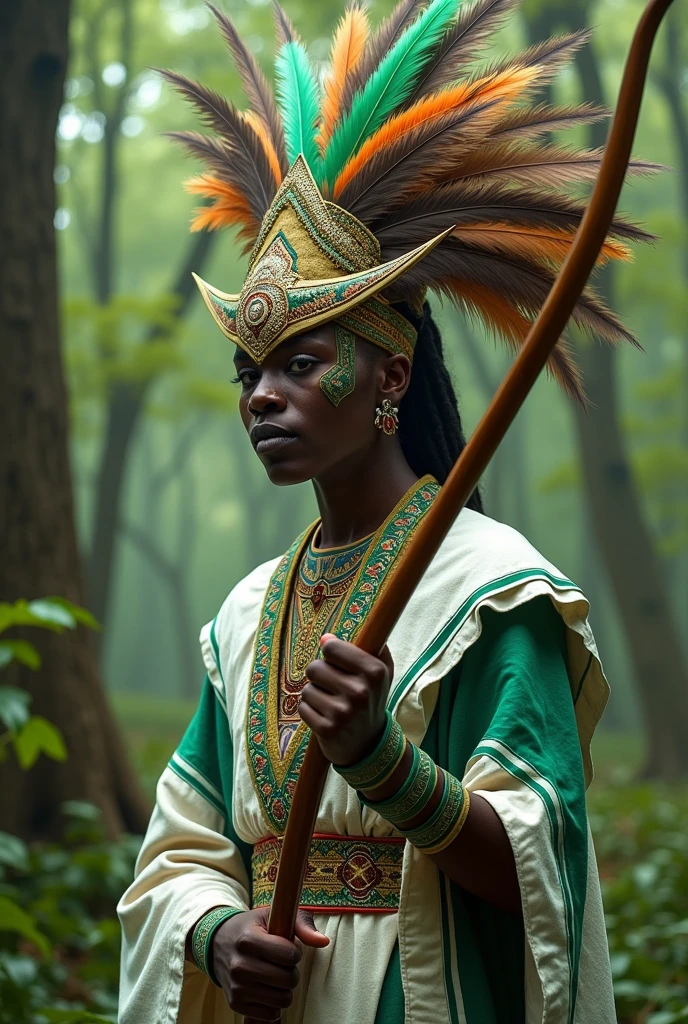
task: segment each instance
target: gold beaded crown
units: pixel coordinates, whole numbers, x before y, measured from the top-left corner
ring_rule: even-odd
[[[195,106],[214,135],[175,131],[170,135],[207,164],[207,172],[186,182],[188,190],[211,201],[197,212],[192,230],[236,226],[250,256],[247,278],[239,296],[227,294],[196,278],[207,307],[224,334],[259,362],[282,341],[328,320],[390,351],[412,355],[418,332],[394,305],[403,302],[418,309],[428,288],[444,295],[516,349],[523,342],[569,250],[586,206],[571,189],[596,177],[602,153],[571,148],[550,141],[552,133],[600,119],[606,112],[593,106],[555,107],[531,102],[536,89],[547,84],[587,40],[586,32],[554,38],[485,68],[475,65],[483,47],[521,0],[402,0],[373,33],[364,7],[353,0],[336,29],[328,68],[321,81],[285,12],[275,3],[278,49],[275,63],[276,95],[230,19],[211,5],[251,105],[243,113],[219,94],[175,72],[161,72]],[[615,315],[588,288],[572,313],[576,325],[608,341],[634,340]],[[599,260],[631,259],[626,242],[650,236],[622,218],[615,219]],[[569,393],[581,397],[580,379],[564,340],[550,357],[550,370]],[[651,172],[655,165],[633,161],[630,172]]]

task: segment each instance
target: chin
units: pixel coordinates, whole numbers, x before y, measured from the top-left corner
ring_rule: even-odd
[[[264,467],[270,481],[277,486],[287,486],[299,484],[312,480],[316,474],[312,468],[301,462],[286,460],[272,459],[263,461]]]

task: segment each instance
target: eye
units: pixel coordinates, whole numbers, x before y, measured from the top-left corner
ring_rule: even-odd
[[[231,383],[237,384],[241,384],[244,389],[251,387],[255,384],[259,376],[258,372],[256,370],[246,367],[247,368],[240,369],[235,377],[231,379]]]
[[[292,373],[302,374],[305,373],[319,361],[315,358],[307,355],[295,355],[289,362],[288,367],[288,371]]]

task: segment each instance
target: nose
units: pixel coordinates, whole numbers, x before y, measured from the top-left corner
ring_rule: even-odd
[[[257,416],[273,411],[282,411],[286,405],[286,400],[281,392],[270,379],[270,375],[264,373],[252,391],[248,405],[248,410],[252,415]]]

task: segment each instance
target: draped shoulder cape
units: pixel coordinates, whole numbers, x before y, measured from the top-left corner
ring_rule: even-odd
[[[592,777],[590,741],[607,699],[608,689],[588,622],[588,604],[581,591],[513,529],[466,509],[455,522],[388,640],[396,668],[387,704],[409,738],[491,804],[502,821],[514,851],[522,899],[522,919],[468,895],[408,843],[404,846],[399,913],[316,913],[316,926],[332,939],[325,950],[305,949],[293,1005],[283,1015],[284,1024],[398,1024],[401,1005],[407,1024],[614,1024],[615,1016],[598,874],[585,809],[585,790]],[[313,527],[283,557],[260,566],[236,586],[200,637],[206,675],[197,713],[159,781],[154,813],[137,863],[136,877],[118,906],[123,930],[120,1024],[241,1024],[219,988],[184,958],[185,936],[196,920],[215,905],[252,908],[251,854],[257,841],[282,834],[308,734],[297,735],[281,762],[276,742],[277,706],[271,656],[292,568]],[[382,837],[399,835],[330,769],[316,825],[318,833]],[[348,609],[353,619],[378,586],[393,580],[384,554],[400,515],[412,508],[423,515],[422,481],[415,506],[399,507],[383,526],[361,577],[373,586],[355,591]]]

